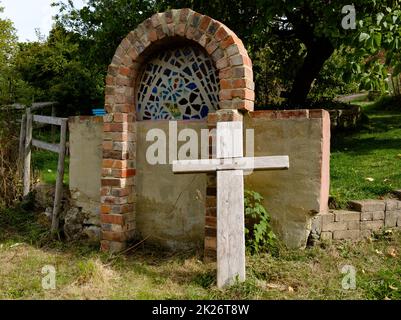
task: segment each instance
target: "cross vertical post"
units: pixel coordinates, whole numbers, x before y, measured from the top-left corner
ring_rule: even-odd
[[[212,159],[190,160],[179,160],[173,162],[173,173],[194,173],[217,172],[217,284],[219,288],[231,285],[237,280],[244,281],[246,277],[245,270],[245,234],[244,201],[244,171],[253,170],[284,170],[289,168],[289,156],[253,157],[243,157],[243,117],[237,110],[218,110],[217,115],[216,148],[216,158]]]

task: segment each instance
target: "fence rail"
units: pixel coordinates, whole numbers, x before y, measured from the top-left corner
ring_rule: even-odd
[[[30,193],[31,173],[31,160],[32,146],[59,154],[57,173],[56,186],[53,209],[52,221],[52,225],[51,229],[52,233],[57,233],[59,226],[59,216],[63,191],[63,184],[65,164],[68,119],[64,118],[50,117],[46,116],[32,115],[32,109],[27,107],[26,112],[27,113],[22,116],[20,141],[20,160],[24,165],[24,196]],[[58,126],[60,127],[60,139],[59,144],[54,144],[34,139],[32,140],[33,122]]]

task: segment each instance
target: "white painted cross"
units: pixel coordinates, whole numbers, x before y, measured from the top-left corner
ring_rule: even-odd
[[[217,284],[219,288],[232,284],[237,278],[241,281],[245,281],[245,258],[244,185],[243,176],[245,170],[283,170],[289,168],[289,156],[257,157],[243,157],[243,124],[241,120],[231,122],[218,122],[216,136],[216,159],[189,160],[173,161],[173,173],[188,173],[217,172]]]

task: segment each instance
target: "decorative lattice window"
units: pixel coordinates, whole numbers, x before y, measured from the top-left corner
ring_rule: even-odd
[[[181,48],[164,51],[149,61],[145,67],[140,83],[138,93],[137,110],[138,120],[187,120],[202,119],[207,117],[208,113],[216,110],[218,103],[218,99],[219,89],[217,72],[210,58],[201,49],[194,47],[185,47]]]

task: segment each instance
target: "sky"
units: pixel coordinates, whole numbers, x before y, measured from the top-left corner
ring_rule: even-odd
[[[0,14],[0,18],[7,18],[14,22],[14,26],[17,30],[17,34],[21,42],[32,41],[38,40],[34,29],[40,29],[40,33],[47,36],[52,26],[53,22],[52,18],[57,12],[57,8],[52,8],[51,4],[55,0],[0,0],[0,6],[4,8],[4,12]],[[75,7],[82,7],[85,1],[86,0],[73,0]]]

